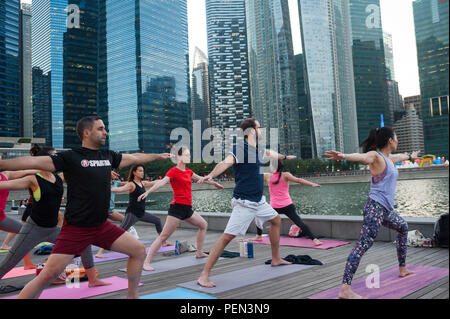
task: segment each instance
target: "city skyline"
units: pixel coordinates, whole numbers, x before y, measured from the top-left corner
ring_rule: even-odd
[[[420,95],[420,89],[417,62],[417,57],[412,6],[413,0],[380,0],[380,4],[383,30],[392,34],[396,80],[399,84],[399,92],[403,97]],[[207,54],[206,10],[205,7],[205,0],[187,0],[188,14],[188,25],[190,66],[191,72],[192,70],[195,46]],[[292,32],[294,55],[302,53],[299,22],[297,0],[288,0],[289,4]],[[21,0],[22,3],[32,3],[32,0]],[[399,16],[398,12],[404,13]]]

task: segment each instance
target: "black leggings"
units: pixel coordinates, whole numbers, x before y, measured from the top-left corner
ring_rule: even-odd
[[[295,207],[294,204],[292,204],[282,208],[273,208],[280,214],[284,214],[290,219],[299,227],[301,228],[301,232],[306,235],[307,238],[313,239],[317,238],[311,231],[309,227],[302,221],[299,215],[298,215]],[[258,235],[262,235],[262,229],[261,229],[257,227],[257,233]]]
[[[125,213],[125,217],[120,227],[126,230],[127,230],[132,226],[138,221],[141,221],[154,224],[158,233],[162,233],[162,226],[161,222],[159,218],[149,213],[145,212],[143,216],[142,217],[138,217],[134,214],[128,211]]]

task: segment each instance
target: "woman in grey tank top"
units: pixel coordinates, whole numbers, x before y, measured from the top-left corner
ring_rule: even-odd
[[[396,230],[398,233],[396,244],[399,267],[399,276],[402,278],[413,273],[406,268],[407,239],[408,227],[406,221],[393,211],[396,183],[398,176],[398,171],[395,167],[394,163],[406,160],[416,160],[419,150],[410,154],[406,153],[402,154],[392,154],[397,148],[398,142],[397,137],[393,129],[389,127],[383,127],[371,130],[368,137],[360,145],[363,149],[363,153],[345,154],[335,151],[330,151],[324,152],[328,160],[344,160],[368,164],[372,176],[369,197],[364,206],[363,211],[364,220],[359,239],[349,256],[347,260],[342,286],[339,294],[339,298],[346,299],[358,299],[363,297],[355,293],[351,289],[351,281],[358,267],[360,261],[365,252],[371,247],[382,225],[390,229]]]

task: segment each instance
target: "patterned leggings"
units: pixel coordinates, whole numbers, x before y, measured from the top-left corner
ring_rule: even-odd
[[[364,254],[372,245],[382,225],[390,229],[396,230],[398,234],[396,243],[399,266],[404,267],[406,262],[408,226],[405,220],[393,211],[390,212],[377,202],[369,198],[366,203],[363,211],[364,221],[360,235],[359,240],[348,257],[343,278],[343,284],[350,285],[354,274],[355,274],[361,259]]]

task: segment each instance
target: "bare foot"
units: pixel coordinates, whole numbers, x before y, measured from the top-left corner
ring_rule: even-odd
[[[172,246],[175,244],[171,243],[170,243],[166,241],[164,243],[163,242],[161,246]]]
[[[9,250],[12,248],[10,247],[6,245],[7,246],[2,246],[1,245],[0,250]]]
[[[399,277],[404,277],[409,276],[415,274],[415,273],[409,270],[405,267],[399,267]]]
[[[316,239],[313,239],[313,241],[316,246],[324,244],[320,241],[321,240]]]
[[[143,266],[143,270],[148,271],[154,271],[155,269],[148,264],[144,264]]]
[[[341,290],[338,295],[339,299],[365,299],[365,298],[355,293],[351,290],[347,291],[344,291],[344,292]]]
[[[278,259],[276,260],[272,259],[271,265],[272,267],[286,265],[292,264],[292,263],[287,261],[283,259]]]
[[[33,264],[27,264],[29,265],[24,265],[24,270],[36,269],[37,267],[37,265]]]
[[[208,255],[202,252],[200,253],[197,252],[196,257],[197,258],[204,258],[208,257]]]
[[[100,258],[106,258],[108,257],[102,254],[96,254],[95,257]]]
[[[353,292],[350,285],[346,284],[343,284],[339,293],[338,296],[339,299],[367,299]]]
[[[216,287],[216,284],[215,284],[209,280],[208,276],[200,276],[198,280],[197,279],[197,284],[203,287],[210,288]]]
[[[253,238],[249,240],[256,241],[261,241],[262,240],[262,236],[260,235],[258,235]]]
[[[102,286],[111,285],[112,283],[105,282],[100,280],[97,277],[95,280],[91,281],[89,281],[88,286],[89,288],[98,286]]]

